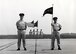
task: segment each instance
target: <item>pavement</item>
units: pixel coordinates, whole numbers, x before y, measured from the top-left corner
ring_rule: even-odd
[[[26,39],[26,46],[27,50],[25,52],[22,45],[22,42],[21,45],[21,50],[19,51],[17,51],[17,39],[0,39],[0,54],[72,54],[76,54],[76,39],[61,39],[61,46],[62,50],[58,50],[57,48],[57,44],[55,40],[55,50],[50,50],[51,46],[51,39],[37,39],[37,52],[35,53],[35,43],[36,39]]]

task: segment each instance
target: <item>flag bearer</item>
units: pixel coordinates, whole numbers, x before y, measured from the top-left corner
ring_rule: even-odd
[[[61,30],[61,26],[58,22],[57,24],[57,19],[59,18],[55,17],[53,19],[54,23],[51,23],[52,29],[53,29],[51,42],[51,50],[55,50],[54,49],[55,37],[57,40],[58,51],[59,50],[61,50],[60,45],[60,36],[59,31]]]

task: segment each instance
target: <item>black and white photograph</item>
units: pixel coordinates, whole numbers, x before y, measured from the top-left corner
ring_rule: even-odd
[[[76,54],[76,23],[75,25],[76,21],[76,0],[0,0],[0,54]]]

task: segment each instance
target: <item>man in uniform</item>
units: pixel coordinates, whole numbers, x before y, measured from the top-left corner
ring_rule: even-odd
[[[40,35],[43,35],[43,32],[41,28],[40,31]]]
[[[29,35],[32,35],[32,30],[30,28]]]
[[[35,30],[34,28],[32,32],[33,38],[35,38]]]
[[[39,38],[39,32],[37,28],[36,33],[36,38]]]
[[[52,29],[53,29],[51,42],[51,50],[55,50],[54,49],[55,37],[57,40],[58,51],[59,50],[61,50],[60,45],[60,36],[59,31],[61,30],[61,26],[58,22],[57,24],[57,19],[59,18],[55,17],[53,19],[54,23],[51,23]]]
[[[38,28],[36,31],[36,35],[40,34],[39,33]]]
[[[27,26],[27,23],[23,21],[24,13],[20,13],[19,16],[20,16],[20,20],[16,22],[16,24],[18,32],[18,41],[17,46],[18,44],[18,49],[16,50],[20,50],[21,43],[21,39],[22,37],[23,46],[24,50],[26,50],[25,43],[25,39],[24,39]]]

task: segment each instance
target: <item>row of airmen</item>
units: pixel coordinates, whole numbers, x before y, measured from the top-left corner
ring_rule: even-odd
[[[34,28],[33,30],[31,29],[30,28],[29,35],[43,35],[43,32],[41,28],[40,31],[37,29],[35,30]]]

